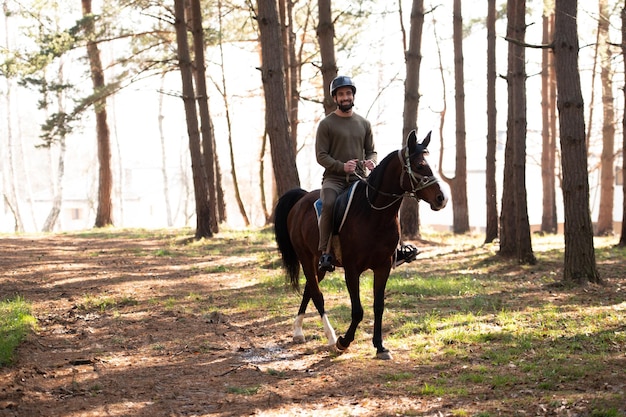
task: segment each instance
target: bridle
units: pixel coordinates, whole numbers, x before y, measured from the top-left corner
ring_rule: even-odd
[[[375,210],[384,210],[392,206],[404,197],[411,197],[419,200],[416,195],[417,192],[438,182],[437,178],[433,176],[424,176],[414,171],[411,166],[409,147],[407,146],[402,149],[399,149],[397,154],[403,167],[399,182],[400,182],[400,188],[404,189],[403,184],[405,176],[408,177],[411,189],[401,194],[388,193],[378,190],[369,183],[369,179],[356,175],[367,185],[366,192],[366,198],[371,208]],[[392,202],[384,206],[380,207],[375,206],[371,201],[369,195],[369,190],[370,188],[384,196],[395,198]]]

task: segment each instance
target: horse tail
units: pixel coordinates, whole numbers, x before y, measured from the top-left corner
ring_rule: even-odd
[[[290,211],[293,207],[307,192],[299,188],[288,191],[280,197],[276,206],[274,214],[275,219],[274,224],[275,237],[278,248],[281,253],[283,268],[287,271],[287,276],[292,286],[295,290],[299,290],[299,281],[300,263],[294,247],[290,237],[287,222],[287,218]]]

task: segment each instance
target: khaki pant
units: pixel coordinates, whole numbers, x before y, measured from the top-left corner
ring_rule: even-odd
[[[349,177],[328,177],[323,180],[322,184],[321,193],[322,209],[319,226],[319,242],[318,249],[324,254],[327,250],[328,242],[332,232],[333,212],[334,206],[337,196],[350,185]]]

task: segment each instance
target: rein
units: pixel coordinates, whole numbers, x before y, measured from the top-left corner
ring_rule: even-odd
[[[403,165],[403,169],[400,178],[400,187],[402,188],[405,173],[408,176],[411,187],[411,191],[406,191],[401,194],[389,193],[378,190],[370,184],[367,178],[364,178],[357,174],[357,177],[367,185],[366,192],[366,198],[371,208],[375,210],[384,210],[392,206],[404,197],[408,196],[417,199],[416,192],[438,182],[438,181],[434,176],[432,177],[423,176],[413,171],[411,167],[409,149],[408,147],[398,150],[398,157]],[[369,197],[369,191],[370,187],[385,197],[392,197],[395,199],[390,203],[381,207],[374,206]],[[402,151],[404,149],[404,156]]]

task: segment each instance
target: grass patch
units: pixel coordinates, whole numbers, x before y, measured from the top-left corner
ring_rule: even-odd
[[[260,388],[260,385],[255,385],[250,387],[228,386],[227,389],[227,393],[239,395],[249,396],[257,394]]]
[[[36,324],[36,319],[31,314],[31,306],[21,297],[17,297],[0,302],[0,367],[9,364],[13,361],[15,350],[33,328]]]
[[[77,304],[78,308],[85,311],[92,311],[97,310],[102,312],[126,306],[132,306],[140,304],[134,297],[126,295],[118,298],[107,296],[102,296],[90,294],[85,294],[81,302]]]

